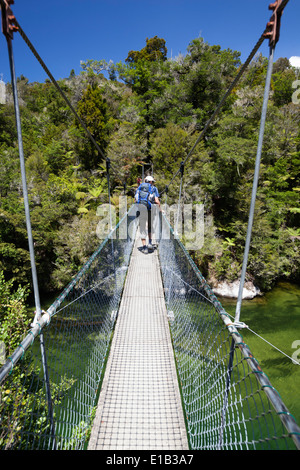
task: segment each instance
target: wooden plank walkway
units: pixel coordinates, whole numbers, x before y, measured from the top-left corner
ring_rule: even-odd
[[[146,255],[139,252],[137,248],[140,244],[138,237],[134,246],[114,334],[110,353],[100,395],[88,450],[134,450],[188,450],[188,444],[171,340],[157,251]]]

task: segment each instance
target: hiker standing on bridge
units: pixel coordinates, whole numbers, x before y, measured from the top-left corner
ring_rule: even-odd
[[[153,252],[154,249],[152,243],[152,231],[156,229],[159,219],[158,214],[158,210],[160,207],[159,194],[157,189],[154,185],[155,179],[151,176],[147,176],[144,183],[141,183],[136,192],[135,197],[136,202],[139,204],[140,229],[142,245],[139,249],[142,253],[146,254],[149,252]],[[146,244],[147,230],[148,228],[148,234],[149,242],[148,247]]]

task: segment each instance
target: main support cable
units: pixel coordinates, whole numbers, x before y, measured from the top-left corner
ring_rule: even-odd
[[[15,17],[13,16],[10,21],[13,23],[16,29],[14,30],[19,32],[21,36],[32,52],[48,76],[71,110],[76,118],[84,129],[87,135],[93,144],[105,160],[105,156],[102,150],[88,129],[85,123],[80,117],[74,108],[70,101],[57,82],[44,62],[25,33]],[[7,4],[4,0],[0,0],[0,2],[2,9],[2,15],[6,8],[7,8]],[[5,35],[7,34],[3,31]]]
[[[236,86],[246,70],[248,66],[263,43],[265,39],[270,38],[270,44],[276,44],[279,38],[280,20],[283,11],[289,0],[277,0],[274,4],[270,4],[269,9],[274,10],[274,12],[264,31],[243,65],[222,98],[219,104],[212,115],[206,123],[195,143],[184,160],[184,165],[189,160],[198,144],[203,138],[206,132],[220,111],[228,97]],[[180,172],[180,167],[172,178],[167,187],[171,185]]]
[[[265,39],[262,35],[258,41],[250,54],[248,58],[241,68],[236,77],[228,88],[226,92],[223,96],[219,104],[212,115],[206,123],[202,131],[197,139],[195,143],[184,160],[184,165],[189,160],[198,144],[203,138],[207,130],[220,111],[228,97],[239,81],[244,73],[249,64],[261,46]],[[180,172],[180,167],[172,178],[167,186],[169,187],[178,175]]]

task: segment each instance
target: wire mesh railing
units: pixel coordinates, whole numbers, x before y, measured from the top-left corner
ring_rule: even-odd
[[[135,236],[135,217],[129,212],[103,242],[77,275],[28,334],[0,371],[1,386],[0,405],[1,424],[0,429],[0,449],[38,450],[57,449],[84,449],[93,417],[111,338],[117,314]],[[131,235],[123,236],[130,223]],[[39,346],[43,341],[43,349]],[[46,354],[40,354],[44,349]]]
[[[1,417],[0,438],[0,449],[54,449],[71,450],[84,449],[89,437],[114,326],[117,315],[138,221],[133,208],[102,244],[77,275],[28,334],[0,371],[1,390],[0,413]],[[265,375],[238,331],[239,324],[234,324],[215,296],[164,216],[158,248],[165,293],[165,297],[187,425],[190,449],[289,449],[300,448],[300,428]],[[124,239],[124,223],[128,234]]]
[[[300,429],[295,420],[288,410],[253,356],[238,330],[242,323],[234,324],[215,296],[165,217],[163,217],[162,232],[159,248],[159,254],[167,308],[187,425],[187,430],[191,449],[229,450],[236,449],[262,450],[267,449],[300,449]]]

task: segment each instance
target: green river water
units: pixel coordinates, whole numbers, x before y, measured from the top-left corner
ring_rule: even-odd
[[[272,291],[261,297],[257,297],[252,300],[244,300],[242,304],[240,320],[244,322],[255,332],[288,356],[300,363],[300,287],[289,283],[280,283]],[[251,349],[253,355],[258,361],[262,369],[269,379],[271,383],[279,393],[283,401],[300,426],[300,366],[271,346],[249,330],[245,329],[240,331],[245,341]],[[221,303],[227,312],[234,316],[236,300],[220,298]]]

